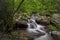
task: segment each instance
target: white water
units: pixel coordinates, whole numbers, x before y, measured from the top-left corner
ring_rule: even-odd
[[[34,40],[52,40],[54,39],[50,36],[52,35],[50,35],[46,33],[46,34],[37,38],[34,38]]]
[[[27,32],[29,37],[34,38],[34,40],[53,40],[53,39],[50,34],[47,33],[44,28],[46,26],[38,25],[35,21],[35,19],[30,19],[27,24],[28,24]]]

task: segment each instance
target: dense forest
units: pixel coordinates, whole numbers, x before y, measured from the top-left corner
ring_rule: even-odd
[[[21,21],[21,20],[24,20],[22,21],[23,22],[23,21],[27,21],[29,17],[30,18],[31,15],[34,14],[38,16],[43,16],[44,19],[43,20],[45,20],[46,19],[47,20],[48,19],[48,21],[46,22],[45,24],[47,23],[47,25],[50,28],[50,30],[52,30],[52,31],[60,31],[60,0],[0,0],[0,32],[2,33],[0,34],[1,36],[0,36],[1,40],[13,40],[14,39],[14,40],[19,40],[19,35],[18,35],[20,33],[16,32],[17,30],[15,30],[16,29],[16,23],[17,21],[16,20],[18,20]],[[11,35],[7,35],[12,32],[12,34]],[[4,34],[4,33],[8,33],[8,34]],[[13,32],[13,29],[15,32]],[[6,38],[4,38],[6,36]],[[11,37],[11,36],[13,36]],[[19,19],[18,19],[19,18]],[[21,22],[20,23],[21,23]],[[43,22],[44,23],[44,22]],[[47,22],[48,22],[48,23]],[[3,34],[4,34],[4,35]],[[9,37],[8,36],[9,36]],[[1,37],[2,37],[2,38]],[[10,38],[9,38],[10,37]]]

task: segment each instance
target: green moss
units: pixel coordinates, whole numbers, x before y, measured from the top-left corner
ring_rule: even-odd
[[[51,25],[48,25],[51,30],[57,31],[58,30],[55,26]]]

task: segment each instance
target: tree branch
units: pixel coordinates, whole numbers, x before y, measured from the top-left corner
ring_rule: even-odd
[[[22,0],[19,4],[19,5],[15,11],[14,13],[16,13],[19,9],[24,1],[25,0]]]

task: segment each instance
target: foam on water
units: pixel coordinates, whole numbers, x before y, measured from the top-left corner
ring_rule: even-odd
[[[35,18],[34,20],[33,18],[29,20],[27,24],[28,24],[27,32],[29,37],[34,38],[34,40],[53,40],[53,39],[50,34],[47,33],[44,28],[46,26],[39,25],[35,22]]]

